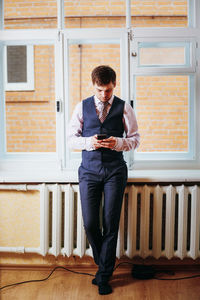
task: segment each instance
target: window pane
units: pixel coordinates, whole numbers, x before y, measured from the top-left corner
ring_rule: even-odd
[[[107,41],[99,43],[99,41],[92,43],[86,41],[82,41],[71,41],[69,48],[69,108],[70,118],[77,103],[86,98],[94,95],[93,86],[91,80],[91,73],[94,68],[99,65],[105,64],[110,66],[116,71],[117,79],[117,85],[114,94],[120,97],[120,46],[119,42],[113,43],[111,41]],[[69,152],[69,161],[71,168],[73,168],[80,165],[80,161],[81,155],[79,150],[73,150]]]
[[[26,53],[27,47],[25,46],[7,46],[7,73],[8,83],[21,82],[27,82],[27,51]]]
[[[142,0],[131,0],[131,6],[132,26],[135,27],[188,27],[188,13],[187,0],[161,0],[163,1],[155,0],[150,1]]]
[[[65,0],[65,26],[69,28],[75,27],[77,28],[100,27],[123,27],[126,23],[125,19],[126,11],[126,1],[122,0],[115,1],[113,0],[101,0],[95,1],[91,0],[87,1],[81,0],[73,1]]]
[[[70,44],[69,55],[70,72],[69,76],[70,80],[69,84],[70,90],[70,114],[72,113],[74,108],[77,103],[86,98],[94,94],[92,85],[91,80],[91,73],[94,68],[99,65],[103,64],[107,64],[115,70],[117,74],[117,85],[115,89],[115,94],[120,96],[120,46],[118,43],[114,44],[107,43],[97,44],[77,44]]]
[[[56,134],[55,91],[55,85],[54,80],[55,76],[54,67],[54,46],[50,45],[34,45],[34,56],[35,90],[29,91],[8,91],[5,93],[6,105],[6,130],[7,152],[56,152]]]
[[[32,1],[24,0],[4,0],[4,25],[6,29],[16,29],[39,28],[53,28],[57,27],[57,0],[36,0]]]
[[[141,144],[137,152],[153,152],[157,151],[162,152],[183,152],[188,151],[188,124],[189,120],[188,116],[189,108],[189,76],[137,76],[135,80],[137,117],[141,136]]]
[[[139,66],[164,66],[168,67],[175,66],[181,66],[188,67],[190,63],[190,52],[189,54],[190,44],[188,43],[139,43],[138,48],[139,46]]]

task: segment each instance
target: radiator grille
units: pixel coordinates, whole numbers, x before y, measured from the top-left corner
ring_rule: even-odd
[[[144,258],[148,256],[152,256],[158,258],[162,256],[167,258],[178,257],[182,259],[186,257],[198,258],[200,253],[200,195],[198,186],[181,186],[141,185],[130,185],[126,187],[121,215],[117,249],[117,257],[125,255],[131,258],[137,256]],[[52,224],[51,232],[53,240],[44,247],[48,253],[55,255],[61,254],[69,256],[73,254],[80,256],[87,255],[93,255],[86,238],[83,226],[79,195],[78,185],[46,185],[44,188],[48,190],[48,193],[53,195],[53,206],[54,212],[49,211],[49,224]]]

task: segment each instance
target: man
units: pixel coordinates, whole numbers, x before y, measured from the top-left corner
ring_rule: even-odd
[[[70,148],[78,149],[82,149],[82,162],[79,168],[79,184],[84,225],[87,237],[93,251],[94,262],[98,265],[98,270],[92,283],[98,286],[99,294],[108,294],[112,292],[112,289],[108,282],[113,272],[116,256],[116,250],[119,222],[124,191],[127,181],[127,167],[123,157],[122,151],[128,151],[136,148],[139,144],[139,136],[136,118],[132,107],[124,101],[113,95],[114,89],[116,85],[116,74],[114,70],[108,66],[102,65],[95,68],[92,72],[91,76],[95,95],[84,100],[76,106],[75,110],[69,125],[68,139]],[[99,209],[103,191],[104,195],[103,214],[103,232],[100,228],[99,219]],[[104,134],[104,136],[99,135]]]

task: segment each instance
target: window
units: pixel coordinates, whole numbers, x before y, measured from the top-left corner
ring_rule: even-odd
[[[22,45],[7,45],[5,48],[5,68],[6,66],[5,75],[5,81],[6,79],[5,86],[7,91],[13,91],[34,90],[34,51],[33,46],[29,45],[30,46]]]
[[[135,160],[190,160],[195,159],[194,138],[195,128],[194,117],[194,113],[195,100],[194,96],[196,67],[195,62],[195,40],[191,38],[187,40],[183,41],[177,33],[176,42],[164,36],[166,31],[164,29],[162,38],[157,36],[151,37],[151,42],[148,37],[144,38],[136,37],[132,44],[132,52],[133,54],[131,62],[132,68],[132,93],[135,104],[141,136],[141,144],[135,154]],[[144,29],[143,35],[146,33]]]
[[[4,78],[6,77],[9,84],[13,85],[12,90],[5,90],[7,85],[2,86],[1,90],[3,102],[1,102],[1,143],[0,156],[7,160],[11,159],[13,163],[20,160],[25,161],[55,160],[57,156],[56,115],[56,108],[55,101],[56,97],[55,78],[55,40],[48,39],[44,40],[43,34],[40,40],[37,32],[38,39],[32,39],[35,41],[12,41],[2,44],[1,49],[5,48],[0,54],[6,53],[6,58],[5,62],[9,62],[7,67],[1,70],[1,77],[4,71]],[[24,85],[29,85],[29,79],[25,84],[24,81],[29,78],[29,73],[31,69],[34,73],[34,80],[35,84],[34,89],[29,89]],[[24,58],[26,51],[29,53],[29,48],[32,55],[34,51],[34,65],[33,59],[29,59],[29,54]],[[48,36],[52,37],[52,33]],[[45,32],[45,37],[48,35]],[[14,38],[13,34],[10,35]]]
[[[122,87],[126,86],[127,79],[126,75],[122,76],[123,74],[127,74],[126,70],[126,62],[124,58],[126,51],[126,41],[124,35],[119,30],[108,30],[106,33],[101,30],[84,29],[76,33],[72,31],[70,33],[66,32],[65,41],[66,48],[65,49],[65,65],[66,77],[68,78],[68,82],[65,87],[67,110],[67,120],[68,122],[76,105],[82,100],[90,96],[94,93],[90,75],[94,67],[101,64],[108,64],[115,69],[117,76],[117,85],[114,93],[126,100],[126,90]],[[73,151],[67,150],[67,157],[66,161],[68,161],[67,169],[73,169],[80,165],[81,155],[80,151]]]
[[[199,153],[200,145],[198,139],[200,133],[199,106],[199,90],[198,83],[200,79],[199,62],[199,1],[193,0],[146,1],[102,0],[98,1],[38,0],[32,3],[27,0],[0,0],[1,13],[0,18],[0,105],[0,154],[1,172],[13,174],[12,180],[18,180],[19,168],[25,181],[29,178],[33,183],[41,172],[41,180],[59,181],[67,180],[68,176],[80,163],[80,152],[69,151],[67,144],[66,134],[68,121],[76,104],[93,93],[90,83],[90,73],[94,66],[103,63],[111,65],[117,72],[118,83],[115,93],[127,102],[133,101],[137,116],[141,138],[141,144],[137,151],[125,153],[125,158],[129,166],[134,162],[134,170],[161,169],[199,168]]]
[[[192,96],[190,91],[194,91],[194,80],[193,76],[179,75],[155,75],[147,76],[135,76],[136,103],[136,107],[140,131],[142,137],[140,146],[135,157],[142,158],[142,153],[145,160],[145,152],[146,154],[146,159],[150,158],[153,159],[179,159],[194,158],[193,153],[194,150],[192,146],[194,142],[193,137],[194,124],[189,121],[193,120],[194,111],[193,107],[194,99]]]
[[[187,72],[195,72],[195,68],[196,64],[195,58],[196,44],[195,39],[189,37],[186,42],[182,40],[184,39],[179,37],[177,31],[177,36],[173,38],[176,40],[175,42],[166,37],[167,38],[163,38],[153,37],[151,39],[147,38],[143,38],[140,40],[139,38],[135,38],[132,44],[132,68],[134,73],[157,73],[159,72],[164,74],[168,73]],[[167,31],[163,29],[163,34]],[[153,41],[153,39],[156,40],[158,41]]]
[[[190,65],[190,55],[191,57],[190,48],[190,43],[188,42],[165,43],[163,42],[159,43],[159,42],[155,43],[145,42],[139,42],[138,45],[138,66],[141,67],[168,67],[166,68],[173,67],[189,67]]]

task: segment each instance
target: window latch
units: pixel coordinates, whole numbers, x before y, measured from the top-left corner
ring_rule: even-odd
[[[130,100],[130,104],[133,109],[134,107],[134,100]]]
[[[56,110],[57,112],[61,112],[61,100],[57,100],[56,103]]]
[[[135,51],[134,51],[131,53],[132,57],[136,57],[137,56],[137,52]]]

